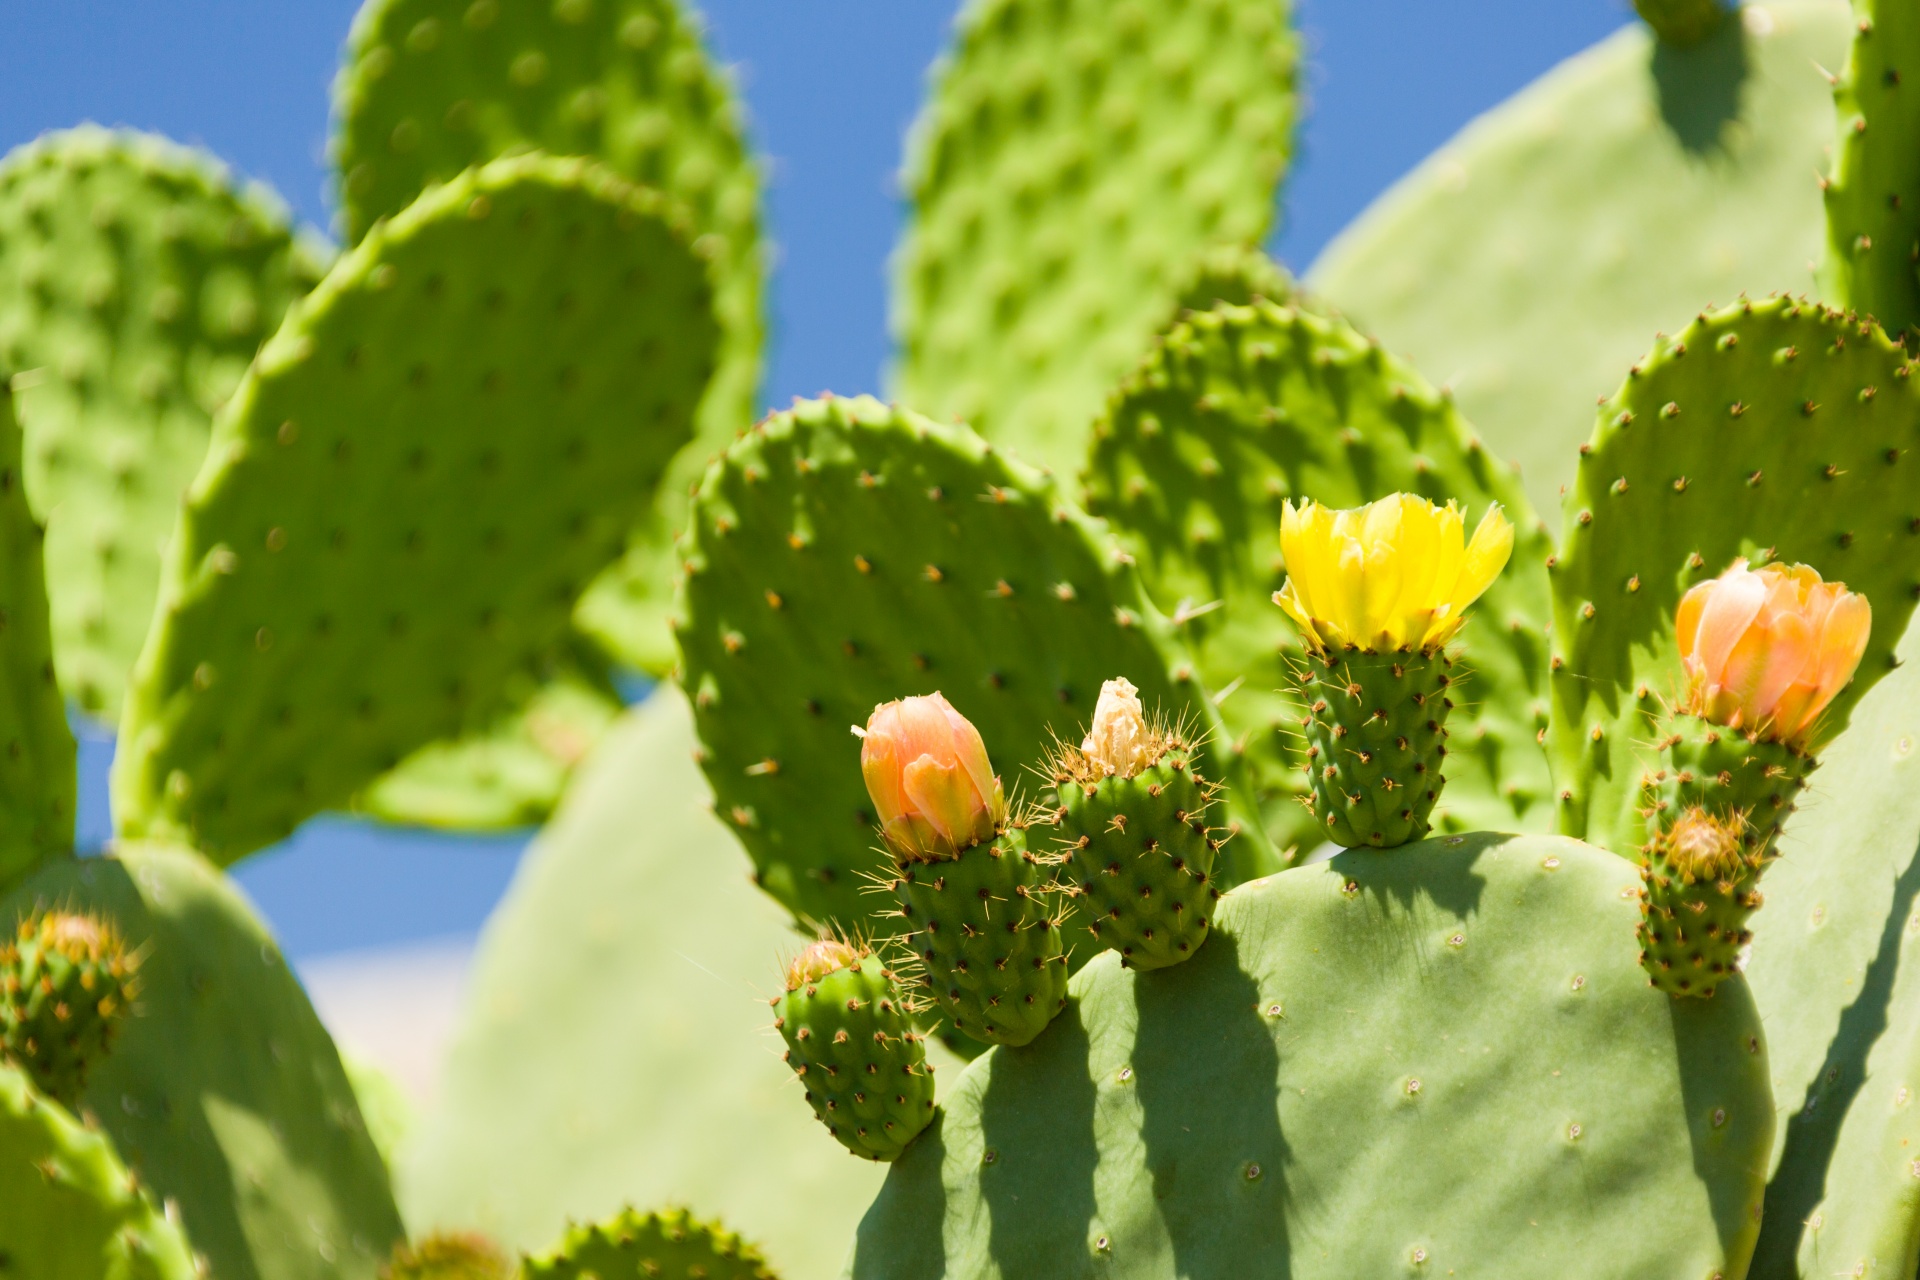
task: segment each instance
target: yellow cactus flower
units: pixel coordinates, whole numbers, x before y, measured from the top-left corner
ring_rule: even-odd
[[[1488,508],[1468,542],[1461,510],[1452,500],[1442,507],[1411,494],[1395,494],[1358,509],[1334,510],[1307,499],[1298,507],[1288,501],[1282,519],[1281,546],[1289,577],[1273,599],[1297,625],[1308,644],[1320,652],[1345,646],[1376,651],[1433,650],[1445,644],[1464,626],[1466,610],[1491,584],[1510,559],[1514,530],[1496,503]]]

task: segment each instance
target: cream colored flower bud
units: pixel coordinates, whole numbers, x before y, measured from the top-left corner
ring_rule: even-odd
[[[1086,757],[1110,776],[1133,777],[1155,764],[1165,748],[1159,737],[1149,728],[1136,687],[1123,677],[1105,681],[1098,699],[1091,726],[1081,748]]]

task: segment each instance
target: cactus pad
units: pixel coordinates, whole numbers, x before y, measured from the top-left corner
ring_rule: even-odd
[[[720,1225],[700,1222],[681,1209],[643,1214],[629,1209],[603,1223],[572,1228],[553,1251],[526,1259],[522,1271],[527,1280],[775,1280],[757,1250]]]
[[[0,384],[0,620],[0,779],[0,891],[4,891],[41,861],[72,846],[76,808],[76,749],[55,675],[43,564],[44,534],[29,510],[21,474],[21,440],[11,394]]]
[[[0,1063],[0,1275],[61,1280],[199,1280],[203,1275],[183,1234],[142,1192],[105,1135],[76,1121],[64,1108],[37,1094],[20,1070]]]
[[[632,181],[664,191],[690,211],[693,232],[712,248],[715,316],[723,330],[714,373],[697,416],[697,439],[681,451],[622,560],[598,578],[581,605],[581,625],[631,666],[662,673],[675,656],[666,624],[675,561],[671,540],[685,524],[687,496],[709,458],[752,421],[760,371],[764,264],[758,226],[758,173],[746,145],[743,113],[733,88],[703,48],[697,19],[677,0],[562,0],[554,4],[492,0],[371,0],[357,17],[336,91],[338,158],[350,237],[360,238],[377,217],[394,215],[427,186],[494,157],[532,148],[558,155],[588,155]]]
[[[115,1030],[137,994],[137,954],[131,952],[110,921],[87,915],[55,911],[20,922],[16,938],[0,948],[0,1051],[28,1072],[39,1090],[69,1108],[77,1106],[90,1068],[110,1050]]]
[[[319,279],[318,254],[294,239],[284,207],[260,188],[243,188],[211,157],[157,137],[88,127],[45,136],[0,161],[0,363],[17,373],[30,499],[48,526],[47,554],[57,666],[64,691],[86,712],[109,722],[117,717],[126,681],[152,618],[163,550],[179,509],[179,497],[204,458],[212,418],[289,305]]]
[[[1068,0],[1039,12],[1017,0],[972,0],[958,17],[952,53],[936,67],[930,100],[913,134],[903,182],[915,213],[897,260],[894,324],[901,344],[898,395],[936,417],[962,417],[1031,460],[1068,474],[1080,463],[1085,433],[1105,394],[1166,321],[1198,258],[1217,244],[1257,245],[1266,235],[1291,144],[1298,51],[1284,0],[1228,0],[1203,5],[1165,0]]]
[[[225,863],[284,836],[309,814],[345,800],[416,747],[459,729],[469,707],[492,705],[513,673],[559,640],[583,583],[615,556],[672,452],[686,439],[715,345],[705,272],[666,205],[584,163],[536,157],[496,161],[430,193],[347,253],[268,344],[217,423],[207,464],[191,489],[163,579],[160,612],[131,689],[113,781],[116,818],[126,836],[172,832]]]
[[[860,929],[875,908],[862,890],[862,873],[887,871],[848,725],[863,724],[877,703],[938,689],[977,727],[1012,792],[1052,740],[1084,727],[1103,680],[1124,674],[1152,707],[1212,725],[1212,707],[1166,646],[1160,625],[1116,548],[1041,475],[997,453],[972,433],[868,400],[828,398],[773,415],[731,448],[705,479],[695,505],[679,642],[717,809],[745,844],[764,888],[799,917]],[[1262,849],[1247,832],[1227,848],[1256,868]]]
[[[1138,974],[1103,956],[1073,979],[1069,1008],[1027,1049],[996,1049],[971,1064],[942,1104],[942,1115],[895,1166],[860,1230],[849,1274],[857,1280],[1285,1275],[1300,1280],[1412,1275],[1740,1276],[1753,1243],[1773,1113],[1757,1013],[1737,982],[1712,1001],[1673,1002],[1648,986],[1633,957],[1635,871],[1624,861],[1561,837],[1464,835],[1384,851],[1358,850],[1240,887],[1221,902],[1213,937],[1189,963]]]
[[[1068,850],[1068,882],[1079,891],[1067,928],[1088,930],[1096,950],[1111,947],[1133,969],[1157,969],[1186,960],[1204,943],[1220,893],[1212,880],[1217,844],[1207,826],[1211,787],[1192,767],[1192,753],[1182,744],[1169,744],[1158,760],[1132,776],[1092,772],[1078,753],[1062,752],[1052,769],[1058,798],[1058,841]],[[1081,941],[1069,935],[1069,947]]]
[[[178,1202],[180,1223],[223,1280],[372,1280],[401,1228],[381,1159],[368,1136],[336,1051],[279,951],[232,883],[198,855],[175,849],[123,845],[117,857],[60,860],[43,868],[0,905],[0,928],[53,906],[110,920],[143,955],[137,1016],[124,1020],[112,1051],[91,1070],[83,1105],[98,1117],[124,1161],[158,1199]]]
[[[1497,501],[1505,507],[1517,537],[1512,561],[1478,606],[1463,636],[1467,682],[1437,823],[1443,830],[1550,826],[1549,781],[1536,739],[1546,720],[1546,647],[1539,637],[1548,609],[1544,570],[1548,542],[1510,470],[1485,453],[1449,399],[1347,324],[1273,302],[1196,313],[1175,326],[1115,394],[1094,433],[1086,481],[1089,509],[1108,519],[1135,555],[1148,588],[1194,650],[1207,685],[1220,691],[1222,716],[1253,766],[1264,816],[1276,843],[1310,848],[1326,838],[1324,827],[1301,807],[1304,708],[1287,690],[1302,659],[1298,638],[1269,600],[1286,579],[1278,532],[1285,500],[1307,496],[1331,507],[1353,507],[1401,490],[1435,500],[1458,499],[1472,514]]]
[[[1655,331],[1674,329],[1707,303],[1811,288],[1826,236],[1816,175],[1827,171],[1835,118],[1827,84],[1811,66],[1840,67],[1853,26],[1841,0],[1753,0],[1709,39],[1690,49],[1667,47],[1635,23],[1567,61],[1474,122],[1385,194],[1326,249],[1305,279],[1309,288],[1452,389],[1496,457],[1517,461],[1535,506],[1551,511],[1574,474],[1575,449],[1591,432],[1594,396],[1609,393]]]
[[[797,1075],[816,1116],[850,1152],[874,1160],[891,1161],[933,1118],[934,1083],[922,1040],[913,1027],[899,983],[878,957],[870,954],[823,974],[789,976],[789,989],[773,1000],[777,1025],[787,1045],[787,1062]]]
[[[1310,651],[1303,657],[1297,694],[1308,710],[1302,720],[1311,813],[1333,843],[1342,847],[1393,848],[1425,837],[1442,787],[1454,662],[1446,652],[1377,652],[1348,648],[1323,654]]]
[[[1831,703],[1823,722],[1830,734],[1845,724],[1848,708],[1885,673],[1920,588],[1920,509],[1904,469],[1920,465],[1920,396],[1903,355],[1876,328],[1814,305],[1774,298],[1704,314],[1637,364],[1619,392],[1605,402],[1566,503],[1566,533],[1554,569],[1554,712],[1551,739],[1561,829],[1625,854],[1638,844],[1640,778],[1652,769],[1665,706],[1682,688],[1672,620],[1680,597],[1691,585],[1722,573],[1734,558],[1767,553],[1780,561],[1805,563],[1867,597],[1873,610],[1872,635],[1854,683]]]
[[[1891,335],[1913,330],[1920,336],[1920,11],[1902,0],[1856,0],[1854,39],[1844,70],[1833,86],[1838,129],[1831,176],[1823,185],[1828,223],[1827,296],[1855,311],[1876,317]]]

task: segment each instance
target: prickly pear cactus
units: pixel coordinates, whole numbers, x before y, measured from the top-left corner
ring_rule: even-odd
[[[0,386],[0,614],[7,622],[0,630],[0,892],[11,886],[41,861],[71,847],[76,810],[75,745],[55,676],[43,565],[44,534],[28,508],[21,472],[21,439],[11,395]]]
[[[1636,874],[1626,861],[1561,837],[1445,836],[1390,852],[1356,851],[1237,888],[1221,904],[1213,937],[1190,962],[1144,974],[1102,956],[1075,977],[1068,1010],[1027,1050],[992,1050],[963,1073],[936,1122],[895,1166],[859,1232],[850,1271],[857,1278],[1291,1275],[1296,1280],[1398,1275],[1741,1275],[1753,1245],[1773,1114],[1759,1020],[1743,987],[1733,982],[1715,1000],[1677,1003],[1647,986],[1631,948]]]
[[[1453,404],[1410,368],[1342,321],[1323,318],[1294,305],[1257,301],[1194,314],[1176,324],[1114,394],[1095,430],[1085,477],[1089,510],[1107,518],[1135,557],[1148,588],[1194,652],[1204,681],[1218,692],[1221,714],[1253,769],[1263,813],[1276,843],[1306,852],[1326,838],[1322,823],[1301,806],[1304,706],[1290,690],[1302,649],[1269,600],[1286,578],[1278,540],[1282,507],[1288,498],[1310,497],[1328,506],[1354,507],[1398,491],[1463,502],[1472,518],[1498,501],[1516,528],[1514,557],[1463,634],[1466,676],[1438,822],[1442,829],[1541,829],[1551,822],[1549,779],[1535,739],[1546,723],[1545,562],[1549,543],[1510,470],[1487,453]]]
[[[1826,172],[1835,134],[1829,87],[1811,67],[1840,67],[1853,29],[1844,0],[1757,0],[1693,48],[1674,48],[1636,23],[1569,60],[1473,123],[1385,194],[1326,249],[1306,277],[1307,286],[1452,390],[1496,457],[1517,461],[1535,506],[1549,512],[1574,476],[1575,449],[1591,431],[1594,396],[1607,394],[1657,330],[1671,332],[1707,304],[1809,289],[1826,239],[1817,175]]]
[[[174,835],[227,863],[290,832],[304,816],[349,797],[416,747],[460,728],[466,708],[490,703],[515,671],[558,640],[583,583],[615,556],[672,454],[687,438],[716,344],[705,269],[669,205],[585,163],[534,156],[494,162],[433,191],[344,256],[267,345],[217,423],[207,464],[189,494],[162,583],[160,611],[131,688],[113,780],[116,819],[124,836]]]
[[[0,947],[0,1048],[8,1059],[25,1069],[39,1090],[67,1107],[77,1106],[89,1071],[110,1049],[118,1026],[138,994],[137,956],[109,919],[55,910],[20,922],[14,939]]]
[[[1639,845],[1640,778],[1653,770],[1658,718],[1681,688],[1672,617],[1683,592],[1745,554],[1807,564],[1868,597],[1874,613],[1870,644],[1853,684],[1831,704],[1824,722],[1828,736],[1845,726],[1848,708],[1885,673],[1920,588],[1915,555],[1920,519],[1902,469],[1920,465],[1912,440],[1920,399],[1904,355],[1876,328],[1814,304],[1772,298],[1703,314],[1638,363],[1617,394],[1605,402],[1566,503],[1566,534],[1550,573],[1554,598],[1553,723],[1550,735],[1561,830],[1624,853]]]
[[[1831,301],[1877,318],[1889,333],[1920,337],[1920,13],[1898,0],[1856,0],[1854,38],[1846,64],[1833,89],[1838,125],[1830,177],[1823,182],[1829,239],[1824,285]]]
[[[554,1250],[526,1259],[523,1270],[526,1280],[686,1280],[774,1280],[774,1274],[754,1248],[723,1227],[699,1221],[682,1208],[645,1214],[629,1209],[607,1222],[571,1228]]]
[[[84,711],[110,722],[117,717],[127,677],[151,621],[164,547],[185,489],[204,457],[213,415],[232,393],[260,344],[278,325],[288,306],[319,279],[324,251],[296,240],[287,212],[269,192],[238,183],[213,157],[150,135],[85,126],[19,147],[0,163],[0,362],[13,371],[26,443],[28,495],[46,526],[56,664],[63,689]]]
[[[19,1069],[0,1063],[0,1274],[64,1280],[200,1280],[203,1274],[183,1233],[141,1190],[105,1135],[76,1121],[64,1108],[37,1093]]]
[[[858,743],[847,732],[883,700],[939,690],[978,728],[993,759],[1039,763],[1051,738],[1081,732],[1103,680],[1122,674],[1140,687],[1147,706],[1212,725],[1211,707],[1114,547],[1039,474],[997,452],[972,433],[865,399],[828,398],[773,415],[729,450],[703,482],[690,532],[679,641],[716,808],[746,846],[762,886],[799,918],[864,926],[874,908],[861,876],[893,870],[875,849],[874,819],[858,766]],[[1257,833],[1245,829],[1227,848],[1241,879],[1262,865]]]
[[[125,1163],[158,1200],[178,1203],[181,1224],[222,1280],[369,1280],[402,1230],[380,1156],[369,1137],[332,1044],[270,936],[231,883],[197,854],[161,847],[123,845],[116,857],[56,860],[0,902],[0,921],[11,932],[15,921],[54,906],[108,920],[143,954],[137,1014],[124,1021],[112,1049],[90,1072],[82,1106],[98,1117]]]
[[[746,146],[744,115],[730,81],[704,50],[699,21],[676,0],[562,0],[554,4],[488,0],[369,0],[356,19],[336,91],[337,155],[350,238],[359,239],[376,218],[396,214],[429,183],[449,180],[468,166],[528,148],[592,157],[631,180],[665,191],[689,210],[693,232],[710,251],[715,283],[713,309],[722,332],[713,379],[700,405],[696,439],[677,456],[627,555],[597,580],[580,607],[581,626],[631,666],[663,673],[675,656],[665,622],[675,561],[670,543],[685,522],[687,495],[712,454],[752,421],[760,369],[764,264],[759,240],[757,167]]]
[[[1165,322],[1197,258],[1218,244],[1255,245],[1266,236],[1291,144],[1298,51],[1284,0],[1227,0],[1203,5],[1163,0],[1070,0],[1041,11],[1015,0],[972,0],[957,20],[953,51],[936,67],[929,100],[911,140],[903,182],[915,213],[898,255],[894,323],[900,344],[897,394],[933,416],[964,418],[1034,461],[1068,474],[1080,463],[1085,432],[1103,396]]]
[[[1453,686],[1459,673],[1454,658],[1443,650],[1434,654],[1347,649],[1323,654],[1309,650],[1301,658],[1298,693],[1307,710],[1302,720],[1311,811],[1326,837],[1342,847],[1392,848],[1426,837],[1443,783]]]
[[[397,1245],[392,1258],[382,1270],[380,1280],[513,1280],[516,1269],[499,1247],[486,1237],[473,1233],[438,1233],[417,1242]]]

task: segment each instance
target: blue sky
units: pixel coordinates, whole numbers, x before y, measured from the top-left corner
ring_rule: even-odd
[[[903,137],[956,6],[948,0],[708,0],[704,7],[717,53],[736,67],[770,177],[767,212],[778,254],[772,301],[775,334],[763,396],[770,405],[800,394],[878,390],[886,355],[885,265],[901,215],[892,183]],[[153,130],[210,148],[243,174],[274,186],[304,220],[326,229],[333,214],[327,166],[329,87],[356,5],[352,0],[66,0],[12,7],[0,47],[0,147],[84,120]],[[1633,17],[1621,0],[1307,0],[1297,14],[1308,45],[1310,106],[1273,248],[1296,271],[1387,186],[1476,115]],[[246,863],[240,876],[296,956],[474,930],[507,883],[521,840],[462,841],[323,819],[289,844]],[[105,829],[103,771],[110,744],[93,740],[84,752],[85,825],[96,837]]]

